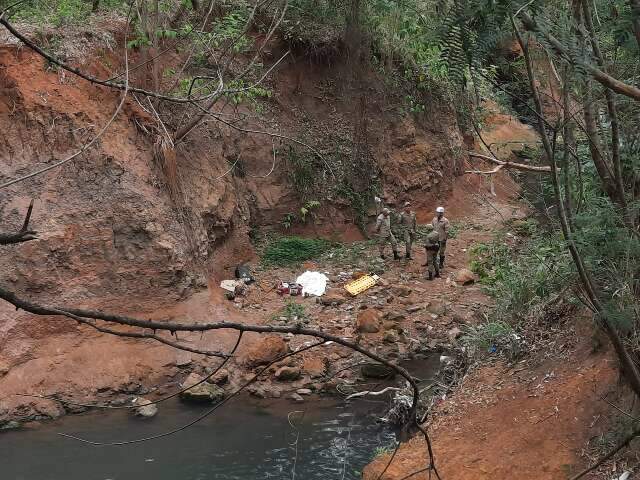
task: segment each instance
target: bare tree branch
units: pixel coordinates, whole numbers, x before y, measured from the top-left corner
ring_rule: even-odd
[[[7,234],[0,233],[0,245],[5,245],[26,242],[37,238],[37,232],[29,229],[29,225],[32,213],[33,208],[34,200],[32,199],[29,205],[23,224],[22,228],[18,232]]]
[[[216,369],[196,383],[155,401],[151,401],[145,404],[146,405],[162,403],[183,393],[207,381],[218,373],[227,363],[232,357],[240,344],[243,337],[243,332],[240,332],[234,346],[230,352],[224,355],[224,359]],[[54,399],[64,404],[68,405],[92,408],[105,409],[134,409],[139,407],[135,405],[128,405],[120,406],[106,405],[86,404],[73,402],[60,399],[55,395],[16,394],[19,396],[40,398],[43,399]]]
[[[500,169],[503,168],[508,168],[515,169],[523,171],[541,173],[550,173],[552,169],[548,166],[534,166],[518,163],[500,160],[494,157],[489,156],[470,151],[468,151],[469,156],[486,160],[498,165]],[[486,172],[489,173],[496,173],[499,169],[494,172]],[[471,173],[483,173],[481,172],[468,172]]]

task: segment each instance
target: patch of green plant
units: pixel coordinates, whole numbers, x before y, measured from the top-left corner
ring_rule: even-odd
[[[273,239],[269,242],[264,250],[262,257],[262,261],[265,265],[274,266],[285,266],[317,258],[325,252],[329,250],[333,247],[334,243],[322,238],[305,238],[294,236],[286,236]]]
[[[390,454],[392,454],[395,449],[395,447],[390,445],[391,446],[379,446],[375,448],[373,456],[375,458],[379,456]]]
[[[28,0],[16,7],[13,17],[28,22],[42,25],[46,24],[56,26],[60,26],[79,23],[83,21],[92,14],[92,2],[87,0]],[[123,0],[101,0],[99,5],[101,10],[117,10],[124,11],[128,3]]]
[[[281,221],[281,225],[287,230],[291,228],[295,222],[296,221],[296,217],[294,213],[290,212],[284,214],[282,219]]]
[[[289,181],[293,188],[300,198],[304,201],[315,192],[318,178],[318,173],[321,169],[316,160],[314,155],[303,153],[292,147],[288,147],[285,156],[287,167],[287,174]]]
[[[521,354],[521,339],[516,333],[513,328],[509,323],[502,321],[489,321],[476,326],[471,326],[467,328],[465,333],[461,339],[462,343],[473,353],[479,351],[491,353],[503,353],[513,360]]]
[[[292,212],[285,213],[281,221],[281,225],[286,229],[290,229],[295,223],[305,224],[310,217],[315,217],[314,211],[321,205],[319,201],[314,200],[310,200],[305,203],[299,210],[299,216]]]
[[[304,324],[308,323],[309,320],[308,315],[306,312],[306,307],[292,300],[288,300],[283,308],[277,313],[272,316],[272,320],[278,320],[283,321],[287,323]]]

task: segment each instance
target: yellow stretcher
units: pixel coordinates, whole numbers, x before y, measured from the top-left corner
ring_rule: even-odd
[[[353,296],[355,296],[372,287],[376,284],[380,277],[376,275],[365,275],[345,285],[345,290]]]

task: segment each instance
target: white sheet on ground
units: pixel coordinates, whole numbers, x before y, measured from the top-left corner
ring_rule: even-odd
[[[306,271],[297,278],[296,283],[300,284],[303,288],[302,293],[308,295],[321,296],[325,293],[328,277],[320,272],[310,271]]]

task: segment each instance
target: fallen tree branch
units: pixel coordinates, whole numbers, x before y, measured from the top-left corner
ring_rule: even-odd
[[[345,398],[345,401],[351,400],[355,398],[358,398],[366,396],[377,396],[382,395],[390,391],[401,391],[402,389],[398,387],[387,387],[379,391],[364,391],[355,393],[350,395]]]
[[[468,151],[469,156],[489,161],[501,167],[499,168],[508,168],[531,172],[544,173],[551,173],[551,168],[548,166],[535,166],[512,162],[504,161],[498,159],[493,157],[470,151]]]
[[[37,232],[29,229],[30,220],[32,213],[34,201],[31,200],[24,220],[23,225],[20,231],[13,233],[8,234],[4,234],[0,233],[0,245],[5,245],[26,242],[37,238]]]

